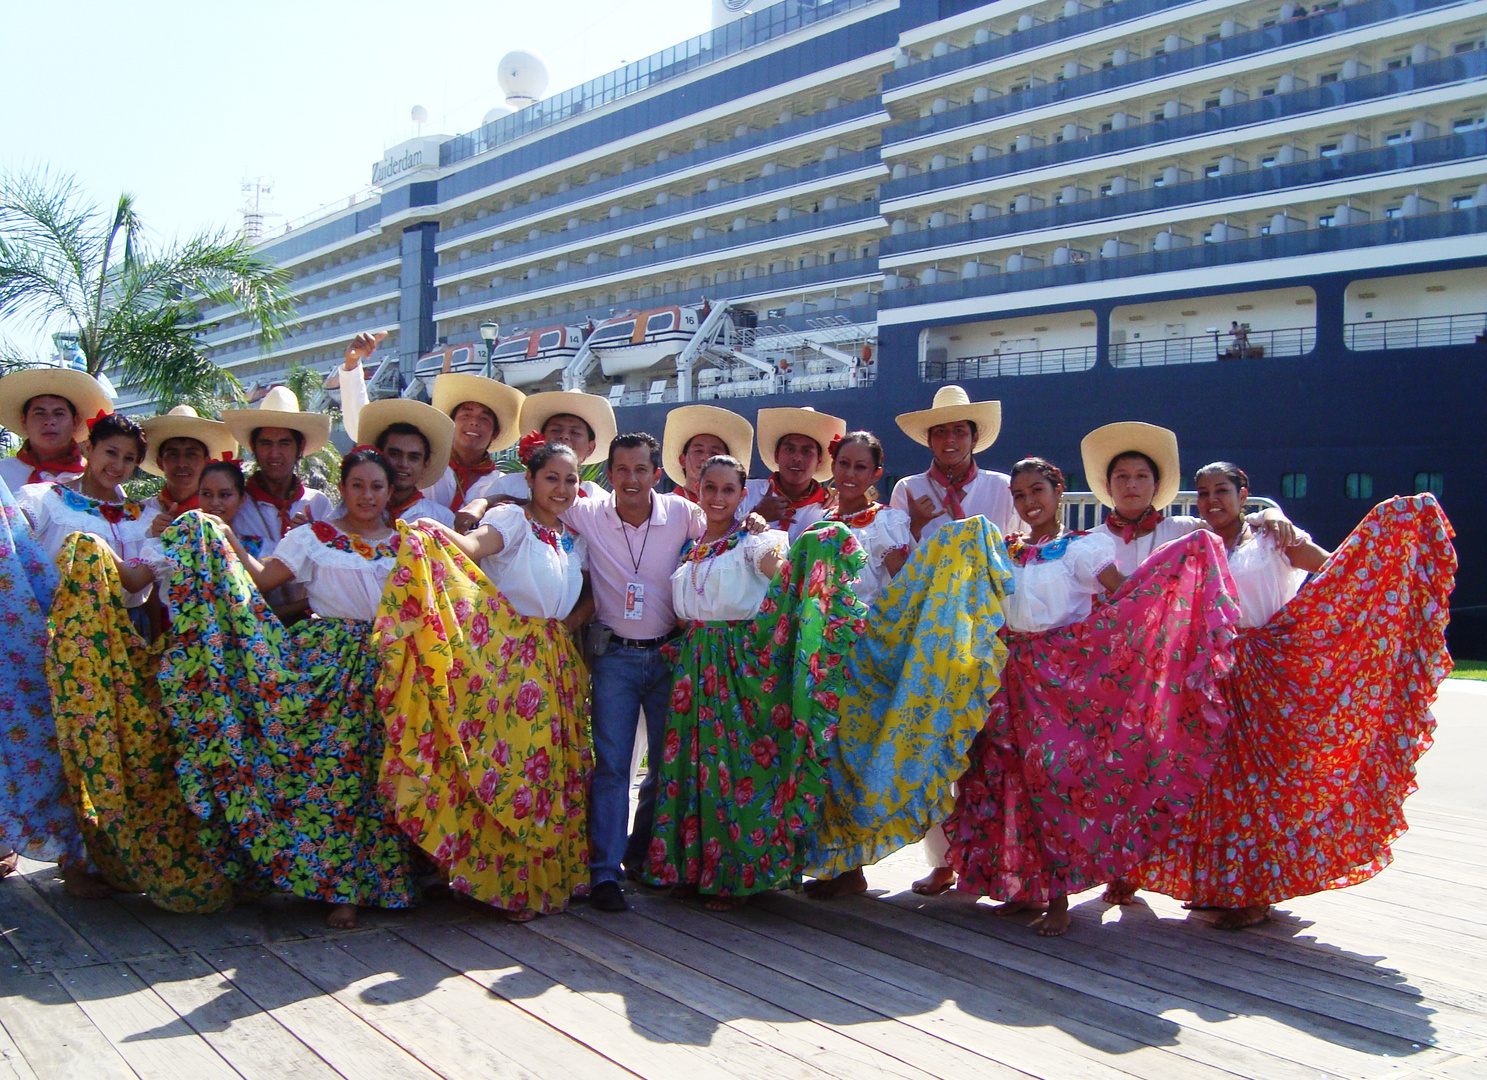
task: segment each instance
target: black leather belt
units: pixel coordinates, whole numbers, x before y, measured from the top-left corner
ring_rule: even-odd
[[[664,645],[679,636],[681,630],[675,630],[665,635],[650,639],[632,639],[614,635],[611,639],[611,645],[640,650],[657,648]]]

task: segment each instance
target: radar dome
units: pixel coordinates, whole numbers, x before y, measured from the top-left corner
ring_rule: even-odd
[[[422,124],[427,122],[428,118],[428,113],[426,108],[420,105],[414,105],[411,110],[411,119],[416,124]]]
[[[489,110],[484,116],[481,124],[488,125],[494,122],[512,114],[514,110],[507,106],[496,106]]]
[[[498,82],[507,99],[507,103],[514,108],[521,108],[534,103],[541,98],[548,85],[549,77],[546,65],[540,57],[528,51],[518,50],[507,54],[501,59],[498,70]]]

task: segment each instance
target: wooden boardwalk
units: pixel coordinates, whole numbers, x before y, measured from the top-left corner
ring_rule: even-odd
[[[1487,1078],[1487,828],[1479,806],[1431,802],[1428,773],[1394,866],[1364,886],[1287,903],[1264,928],[1221,934],[1161,896],[1111,910],[1092,893],[1076,899],[1070,937],[1050,942],[960,896],[921,900],[906,889],[923,868],[912,850],[868,871],[875,895],[826,904],[781,894],[725,915],[641,892],[630,915],[602,915],[579,905],[572,914],[511,926],[462,901],[445,900],[408,913],[367,913],[357,932],[330,933],[320,907],[278,897],[211,918],[170,915],[133,896],[91,903],[68,898],[47,868],[30,863],[0,886],[0,1077],[88,1080],[95,1077],[446,1080],[678,1077],[687,1080],[873,1078],[1200,1078]],[[1436,748],[1455,757],[1487,745],[1487,695],[1471,705],[1475,741]]]

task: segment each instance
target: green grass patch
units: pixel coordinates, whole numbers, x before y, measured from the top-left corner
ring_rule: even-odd
[[[1455,661],[1455,668],[1451,677],[1456,678],[1480,681],[1487,681],[1487,661],[1459,659]]]

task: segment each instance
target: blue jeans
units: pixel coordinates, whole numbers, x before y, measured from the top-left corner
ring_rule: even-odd
[[[608,652],[595,658],[593,673],[593,737],[595,764],[589,806],[590,867],[592,884],[622,880],[622,864],[642,870],[646,861],[653,820],[661,749],[670,705],[672,670],[658,648],[643,650],[613,645]],[[649,769],[641,788],[633,832],[628,833],[630,772],[640,711],[644,707],[650,751]]]

